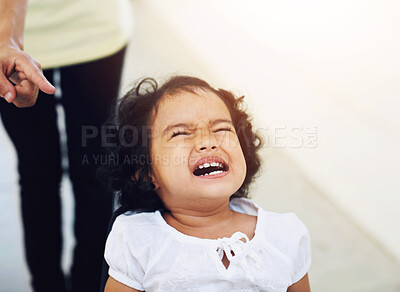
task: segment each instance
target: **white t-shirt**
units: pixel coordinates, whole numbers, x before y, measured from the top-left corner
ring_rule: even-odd
[[[298,281],[308,272],[311,262],[309,234],[304,224],[292,213],[281,214],[265,211],[250,200],[241,198],[237,198],[230,201],[231,210],[258,216],[254,238],[249,241],[246,235],[240,232],[235,232],[230,238],[214,239],[203,239],[186,235],[178,231],[166,223],[159,211],[149,213],[125,214],[118,216],[106,243],[105,258],[110,267],[109,275],[118,281],[132,288],[148,292],[155,291],[256,291],[281,292],[286,291],[289,286]],[[227,269],[221,261],[224,251],[230,261]],[[246,239],[246,243],[239,239],[242,238]]]

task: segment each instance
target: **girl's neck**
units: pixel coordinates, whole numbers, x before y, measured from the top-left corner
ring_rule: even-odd
[[[205,238],[212,237],[221,231],[229,229],[227,227],[231,225],[235,212],[230,209],[229,202],[228,200],[226,203],[216,206],[211,210],[206,211],[182,209],[178,208],[170,210],[171,211],[162,215],[168,224],[184,234]]]

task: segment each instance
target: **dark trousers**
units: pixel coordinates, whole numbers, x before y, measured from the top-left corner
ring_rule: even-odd
[[[34,291],[39,292],[49,291],[53,292],[64,291],[65,282],[61,267],[62,238],[61,225],[60,184],[62,173],[60,143],[60,137],[57,125],[56,103],[60,102],[64,109],[66,126],[69,168],[69,175],[72,183],[75,202],[75,211],[74,232],[76,240],[71,271],[72,290],[76,292],[98,292],[101,274],[101,267],[108,224],[112,210],[112,196],[96,179],[95,173],[98,165],[92,156],[102,155],[101,136],[92,134],[82,142],[82,132],[85,127],[96,128],[100,134],[100,127],[108,117],[113,103],[118,94],[125,49],[111,56],[94,62],[60,68],[62,94],[59,102],[52,96],[40,92],[36,105],[30,108],[18,108],[0,98],[0,111],[4,126],[14,145],[18,156],[18,166],[26,259],[31,273]],[[44,75],[53,83],[53,70],[45,70]]]

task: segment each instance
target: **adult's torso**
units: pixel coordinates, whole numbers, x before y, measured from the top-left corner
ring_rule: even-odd
[[[133,28],[133,17],[128,0],[29,0],[25,26],[24,43],[24,50],[40,62],[43,68],[51,68],[81,63],[96,60],[110,55],[116,52],[126,45]]]

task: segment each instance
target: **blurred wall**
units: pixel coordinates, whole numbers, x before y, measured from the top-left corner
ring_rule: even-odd
[[[236,90],[249,96],[250,109],[259,118],[256,122],[268,137],[268,146],[282,148],[292,157],[307,176],[318,187],[355,222],[400,261],[400,233],[396,227],[400,221],[400,188],[398,182],[400,171],[400,116],[396,114],[400,108],[399,94],[400,60],[400,2],[392,0],[381,1],[341,0],[332,2],[311,0],[266,1],[210,0],[194,1],[162,0],[147,0],[142,2],[149,7],[174,37],[165,41],[178,41],[183,44],[182,50],[189,49],[219,86]]]

